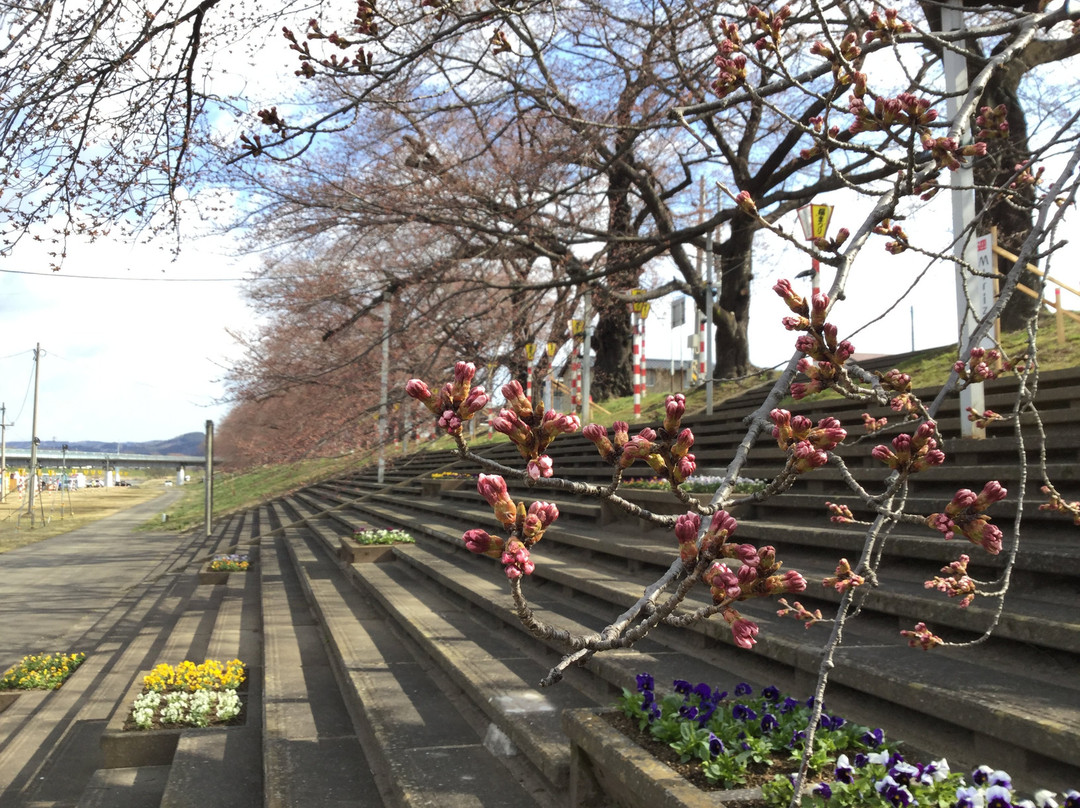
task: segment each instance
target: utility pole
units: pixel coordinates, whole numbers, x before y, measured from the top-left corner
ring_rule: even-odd
[[[206,420],[205,425],[206,434],[205,441],[205,477],[204,500],[204,512],[205,534],[209,538],[212,534],[213,486],[213,440],[214,424],[212,420]]]
[[[37,343],[34,352],[35,369],[34,374],[34,388],[32,424],[30,470],[29,482],[28,505],[31,529],[34,529],[34,507],[35,489],[37,482],[37,446],[39,441],[37,434],[39,379],[41,352],[40,343]]]
[[[0,504],[6,503],[6,495],[8,486],[6,460],[6,428],[8,425],[6,422],[6,402],[0,405]]]

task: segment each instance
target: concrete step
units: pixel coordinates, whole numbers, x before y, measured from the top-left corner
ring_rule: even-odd
[[[322,625],[336,673],[367,758],[373,766],[384,802],[389,806],[524,806],[547,803],[533,795],[536,787],[519,781],[520,773],[512,770],[514,762],[486,748],[483,737],[459,710],[386,622],[357,590],[347,584],[333,562],[316,554],[305,537],[289,537],[285,542],[305,595]]]
[[[287,531],[260,545],[265,684],[263,700],[262,774],[266,808],[296,808],[313,805],[343,808],[347,805],[382,806],[382,800],[338,687],[318,626],[308,607],[285,546],[294,531]]]

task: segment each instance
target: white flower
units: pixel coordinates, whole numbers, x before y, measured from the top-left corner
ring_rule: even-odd
[[[1057,793],[1044,789],[1035,792],[1034,797],[1035,802],[1038,808],[1060,808],[1058,803],[1054,798]]]
[[[867,754],[867,758],[870,764],[887,765],[890,759],[891,755],[887,749],[883,749],[879,752]]]

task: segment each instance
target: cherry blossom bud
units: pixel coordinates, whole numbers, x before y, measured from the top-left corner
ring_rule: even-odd
[[[992,504],[1005,498],[1008,492],[997,480],[987,482],[977,498],[976,502],[973,506],[978,510],[984,510]]]
[[[655,444],[640,434],[630,439],[622,446],[622,452],[618,461],[618,467],[625,469],[632,465],[634,461],[640,459],[644,460],[655,451]]]
[[[559,512],[556,503],[537,501],[531,504],[528,511],[529,515],[534,515],[539,518],[541,523],[545,528],[549,526],[558,518]]]
[[[796,442],[792,447],[791,451],[794,461],[794,470],[798,473],[803,473],[825,465],[828,461],[827,453],[817,448],[808,440]]]
[[[476,366],[472,363],[459,361],[455,364],[453,390],[454,388],[454,401],[462,401],[468,393],[472,381],[476,372]]]
[[[736,204],[745,212],[755,216],[757,215],[757,208],[755,203],[748,191],[743,190],[736,195],[735,200]]]
[[[839,343],[835,351],[835,357],[838,362],[844,362],[854,354],[854,348],[853,344],[846,340]]]
[[[760,570],[771,571],[776,565],[776,554],[775,547],[767,545],[758,548],[759,566]]]
[[[756,637],[759,631],[759,627],[752,621],[740,617],[731,624],[734,641],[736,645],[745,649],[751,649],[756,642]]]
[[[904,630],[900,632],[902,636],[909,638],[909,645],[912,647],[918,647],[925,651],[938,645],[942,645],[944,641],[939,637],[933,634],[923,622],[918,622],[913,630]]]
[[[629,439],[628,431],[630,426],[625,421],[615,421],[613,424],[613,440],[615,448],[622,448]]]
[[[694,454],[689,453],[679,459],[673,472],[673,474],[676,484],[681,483],[693,475],[696,470],[696,458]]]
[[[781,321],[782,325],[789,331],[804,331],[810,328],[810,322],[808,318],[804,317],[797,317],[785,316]]]
[[[676,441],[671,448],[672,456],[679,457],[685,456],[694,443],[694,437],[690,428],[685,428],[679,434]]]
[[[746,590],[749,586],[755,582],[758,576],[757,568],[749,565],[744,565],[739,567],[738,572],[736,573],[739,583],[741,589]]]
[[[606,461],[611,462],[615,452],[615,448],[607,436],[607,431],[605,427],[599,424],[593,423],[586,426],[583,431],[584,436],[594,443],[599,453]]]
[[[406,384],[405,390],[408,395],[421,402],[426,404],[431,399],[432,395],[430,390],[426,384],[420,379],[411,379]]]
[[[467,419],[484,408],[488,403],[490,399],[481,385],[472,389],[459,409],[459,414],[465,419]]]
[[[537,480],[543,477],[547,478],[552,476],[552,459],[546,455],[542,455],[538,458],[529,460],[527,464],[527,474],[532,480]]]
[[[795,344],[795,349],[809,355],[820,353],[818,350],[818,340],[812,335],[808,334],[804,334],[797,337]]]
[[[462,420],[453,410],[445,410],[440,416],[437,422],[439,427],[443,429],[449,434],[460,434],[462,427]]]
[[[513,380],[502,387],[501,391],[507,403],[520,418],[529,418],[533,413],[532,403],[525,397],[523,388],[517,380]]]
[[[739,598],[742,594],[737,577],[725,563],[715,561],[704,574],[703,579],[710,585],[710,589],[714,602],[719,603],[725,600]]]
[[[518,416],[513,410],[503,409],[497,415],[489,420],[489,425],[496,431],[507,435],[515,444],[522,445],[528,443],[531,437],[531,429]]]
[[[500,500],[508,497],[507,485],[504,479],[498,475],[488,475],[481,473],[478,478],[478,482],[477,487],[478,491],[488,504],[493,506]]]
[[[708,531],[719,543],[733,535],[738,526],[736,520],[725,510],[720,510],[713,514]]]
[[[673,434],[679,429],[681,420],[685,412],[685,396],[680,393],[667,396],[665,403],[665,417],[663,426],[669,435]]]
[[[680,557],[684,564],[688,566],[694,563],[697,557],[697,538],[700,527],[700,515],[690,512],[677,517],[675,528],[675,533],[680,549]]]
[[[973,543],[982,546],[989,554],[996,555],[1000,553],[1003,545],[1003,533],[997,526],[992,524],[986,516],[978,516],[964,527],[963,533]]]
[[[491,535],[481,529],[472,529],[464,533],[462,538],[467,549],[474,553],[488,555],[494,557],[500,557],[504,547],[504,539]]]
[[[780,279],[773,287],[774,292],[783,298],[789,309],[795,314],[805,318],[809,316],[809,308],[806,300],[796,293],[793,289],[789,280],[785,279]]]
[[[577,431],[581,426],[579,417],[575,414],[568,415],[559,413],[553,410],[549,410],[544,415],[540,428],[541,434],[548,438],[549,441],[558,434],[569,433]]]
[[[810,314],[811,325],[815,327],[821,327],[825,322],[826,310],[829,303],[829,296],[821,292],[812,295],[811,316]]]
[[[847,437],[847,432],[842,427],[837,419],[832,417],[827,417],[819,421],[817,428],[809,430],[808,440],[820,449],[828,451],[833,449]]]
[[[946,513],[951,516],[955,516],[975,506],[978,498],[974,492],[968,489],[960,489],[954,495],[951,501],[946,507]]]
[[[782,575],[783,591],[786,593],[796,593],[805,591],[807,584],[806,580],[801,574],[794,570],[788,570]]]

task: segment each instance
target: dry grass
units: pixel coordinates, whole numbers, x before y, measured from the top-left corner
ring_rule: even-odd
[[[0,553],[74,530],[155,497],[163,492],[163,480],[149,480],[137,487],[90,488],[69,492],[45,491],[35,497],[34,515],[32,528],[26,500],[17,493],[8,493],[6,504],[0,504]]]

